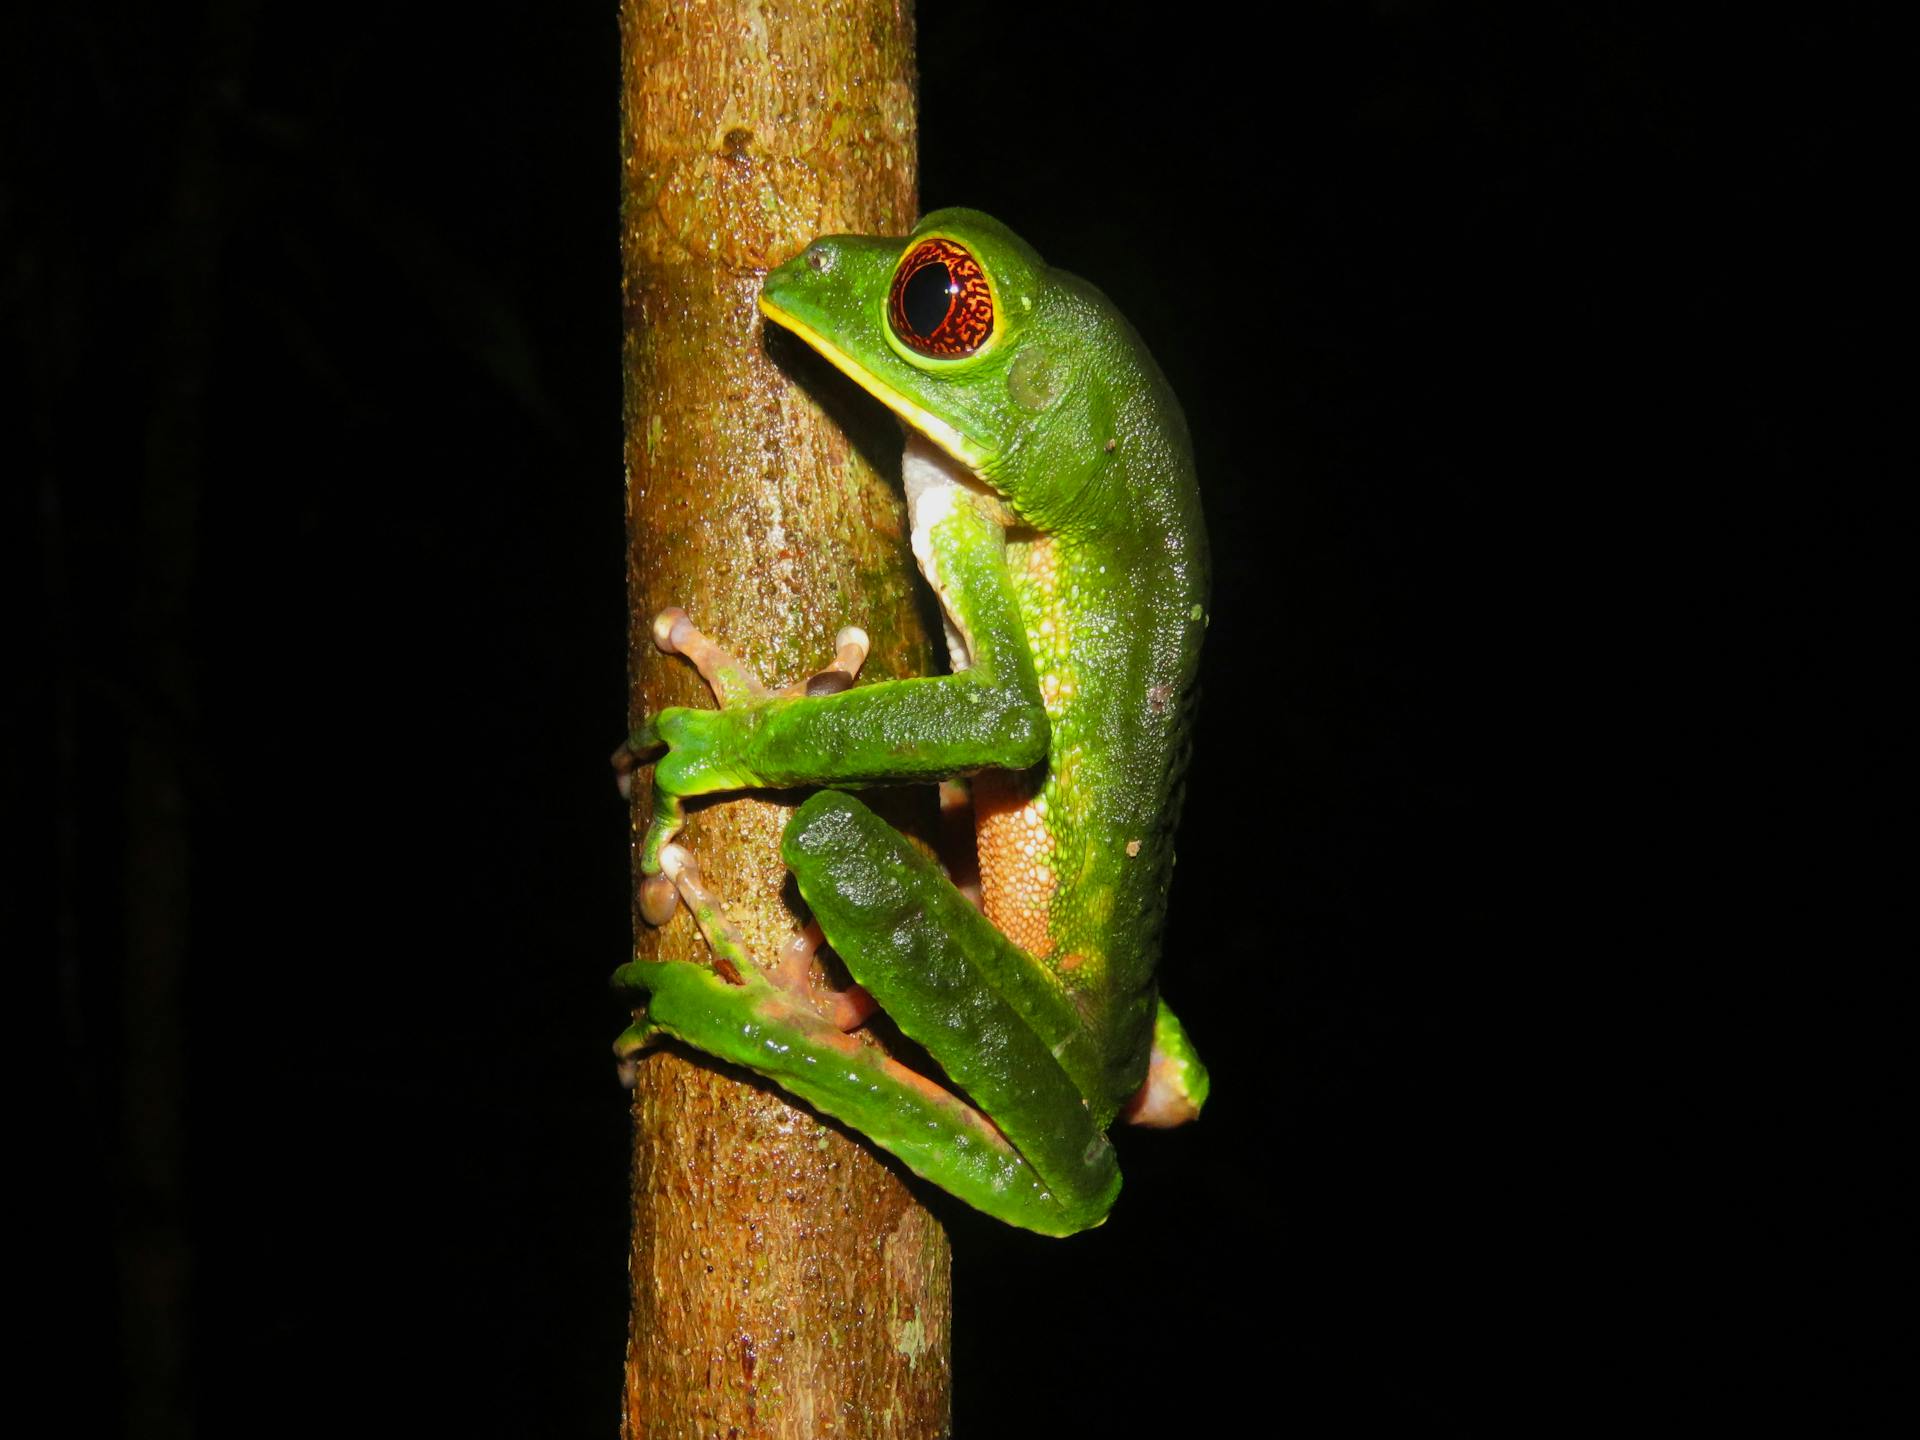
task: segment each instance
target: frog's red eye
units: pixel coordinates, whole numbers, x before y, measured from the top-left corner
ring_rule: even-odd
[[[968,250],[951,240],[933,237],[917,245],[901,263],[894,277],[889,302],[889,321],[896,336],[912,350],[933,358],[956,359],[975,353],[991,336],[994,322],[992,293],[984,271]]]

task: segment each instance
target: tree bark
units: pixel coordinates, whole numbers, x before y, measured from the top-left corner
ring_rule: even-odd
[[[893,425],[782,336],[763,337],[755,305],[763,274],[823,232],[905,233],[914,220],[916,123],[911,12],[887,0],[829,0],[781,11],[745,0],[697,6],[622,0],[622,154],[630,632],[632,711],[714,703],[688,662],[658,655],[649,639],[652,615],[674,603],[771,683],[822,669],[839,626],[860,623],[874,642],[866,677],[928,673],[931,651],[914,585]],[[948,1434],[950,1257],[945,1235],[894,1167],[844,1130],[794,1106],[753,1077],[679,1050],[654,1050],[639,1064],[633,1182],[632,1311],[622,1437],[929,1438]],[[796,924],[777,847],[786,805],[732,797],[697,811],[684,837],[758,958],[771,959]],[[658,932],[634,917],[640,957],[708,961],[705,945],[684,909]],[[636,776],[635,841],[646,818],[646,771]]]

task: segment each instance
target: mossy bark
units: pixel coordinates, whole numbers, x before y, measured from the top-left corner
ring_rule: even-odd
[[[931,657],[897,481],[899,437],[891,422],[781,336],[764,336],[755,305],[763,274],[822,232],[904,233],[914,221],[916,124],[911,13],[896,4],[841,0],[784,8],[743,2],[688,7],[623,0],[622,153],[630,631],[632,711],[714,703],[688,663],[656,653],[648,631],[654,613],[673,603],[770,681],[801,677],[824,666],[839,626],[860,623],[874,641],[867,677],[927,674]],[[934,1437],[948,1433],[950,1256],[944,1234],[896,1168],[848,1133],[794,1106],[751,1076],[666,1048],[641,1061],[635,1100],[631,1333],[622,1421],[625,1440],[659,1437]],[[789,807],[774,800],[732,798],[698,809],[684,837],[757,956],[771,958],[795,925],[777,841]],[[707,961],[706,947],[684,910],[658,932],[634,917],[640,957]],[[644,824],[645,771],[640,772],[635,825]]]

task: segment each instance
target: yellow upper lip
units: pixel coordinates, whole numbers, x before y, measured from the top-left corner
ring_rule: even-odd
[[[887,385],[830,341],[769,299],[763,292],[759,298],[759,307],[766,316],[799,336],[869,393],[886,405],[911,426],[964,464],[978,471],[988,458],[950,424],[929,412],[898,391]]]

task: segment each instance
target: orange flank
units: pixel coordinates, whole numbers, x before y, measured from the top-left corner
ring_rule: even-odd
[[[1049,926],[1051,902],[1058,883],[1051,865],[1052,845],[1040,799],[1038,778],[1031,772],[983,772],[973,782],[976,836],[985,914],[1006,937],[1036,958],[1046,958],[1055,947]]]
[[[1050,925],[1052,903],[1058,884],[1041,774],[1033,772],[983,772],[973,780],[974,815],[984,914],[1010,939],[1035,958],[1047,959],[1057,946]],[[1057,725],[1072,692],[1068,618],[1060,601],[1060,580],[1055,541],[1049,536],[1036,536],[1009,545],[1019,600],[1046,710]]]

